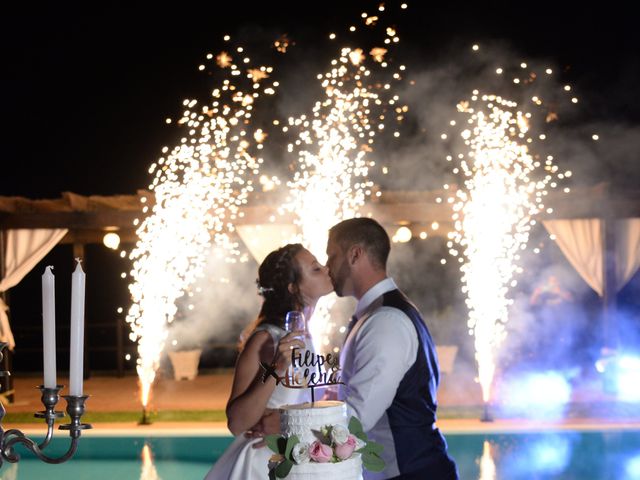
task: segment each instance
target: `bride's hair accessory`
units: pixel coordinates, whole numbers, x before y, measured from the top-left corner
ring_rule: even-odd
[[[258,290],[258,294],[264,297],[267,292],[273,292],[274,290],[274,288],[270,287],[264,287],[260,284],[259,279],[256,279],[257,288]]]
[[[297,283],[299,276],[298,268],[294,260],[295,255],[303,248],[301,244],[288,244],[281,248],[272,252],[268,255],[260,266],[256,282],[259,295],[265,297],[265,294],[272,292],[271,298],[280,297],[286,298],[287,289],[290,283]],[[270,286],[265,286],[261,281],[261,279]]]

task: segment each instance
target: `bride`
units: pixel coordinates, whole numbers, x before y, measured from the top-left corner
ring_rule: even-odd
[[[287,311],[302,310],[306,318],[310,318],[319,298],[333,291],[327,268],[321,265],[311,253],[299,244],[289,244],[270,253],[259,267],[258,289],[264,300],[257,318],[241,335],[239,356],[236,365],[231,393],[226,409],[229,429],[236,438],[206,476],[204,480],[247,480],[268,478],[268,462],[272,452],[262,444],[262,438],[249,438],[243,434],[251,429],[264,417],[282,405],[300,403],[304,390],[287,388],[277,383],[273,376],[265,375],[260,363],[270,364],[280,378],[284,375],[291,362],[291,348],[305,348],[299,332],[287,333],[284,329],[284,319]]]

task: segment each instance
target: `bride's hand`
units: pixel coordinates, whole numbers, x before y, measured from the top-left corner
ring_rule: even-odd
[[[251,428],[245,433],[245,437],[251,439],[262,438],[267,435],[280,433],[280,412],[276,409],[266,409],[264,414],[258,423]],[[254,444],[252,448],[260,448],[266,445],[266,442],[263,440]]]
[[[280,374],[284,373],[291,363],[292,359],[292,349],[297,348],[302,349],[306,346],[303,340],[304,336],[304,332],[300,331],[293,331],[282,337],[279,342],[273,361],[276,371]]]

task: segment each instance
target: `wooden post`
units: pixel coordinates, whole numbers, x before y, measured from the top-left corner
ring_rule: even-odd
[[[4,229],[0,229],[0,280],[5,278],[6,273],[6,239],[7,231]],[[0,393],[9,392],[6,396],[7,400],[12,404],[15,400],[15,393],[13,393],[14,387],[13,377],[9,375],[5,377],[0,377]],[[11,372],[12,368],[12,360],[13,352],[7,347],[3,353],[3,359],[0,365],[0,369]],[[9,306],[9,296],[8,292],[4,291],[0,292],[0,296],[6,305]]]
[[[603,309],[603,348],[609,350],[617,350],[619,346],[619,342],[617,324],[617,305],[616,298],[617,294],[616,271],[615,219],[611,215],[606,215],[601,220],[602,251],[603,261],[603,295],[602,299]]]
[[[74,261],[75,263],[75,258],[79,258],[82,259],[84,265],[86,264],[85,253],[84,244],[82,243],[74,243],[73,246],[73,255]],[[75,268],[75,264],[74,262],[74,266]]]
[[[116,353],[117,357],[116,361],[117,369],[117,377],[124,377],[124,354],[123,329],[123,325],[124,321],[119,314],[116,320],[116,334],[117,338],[116,342]]]

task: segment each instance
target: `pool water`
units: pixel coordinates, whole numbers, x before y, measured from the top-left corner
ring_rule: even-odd
[[[456,460],[462,480],[536,480],[540,479],[585,480],[640,480],[640,430],[568,431],[564,430],[551,432],[501,433],[450,433],[446,435],[451,456]],[[4,464],[0,471],[0,480],[62,479],[69,480],[187,480],[203,478],[215,460],[231,442],[231,438],[223,436],[183,436],[179,437],[157,436],[146,437],[136,436],[119,437],[95,436],[82,437],[78,451],[73,459],[62,465],[48,465],[34,458],[31,453],[19,447],[22,458],[18,464]],[[52,455],[64,453],[69,439],[58,438],[49,448]],[[141,456],[145,443],[152,454],[152,459],[143,463]]]

